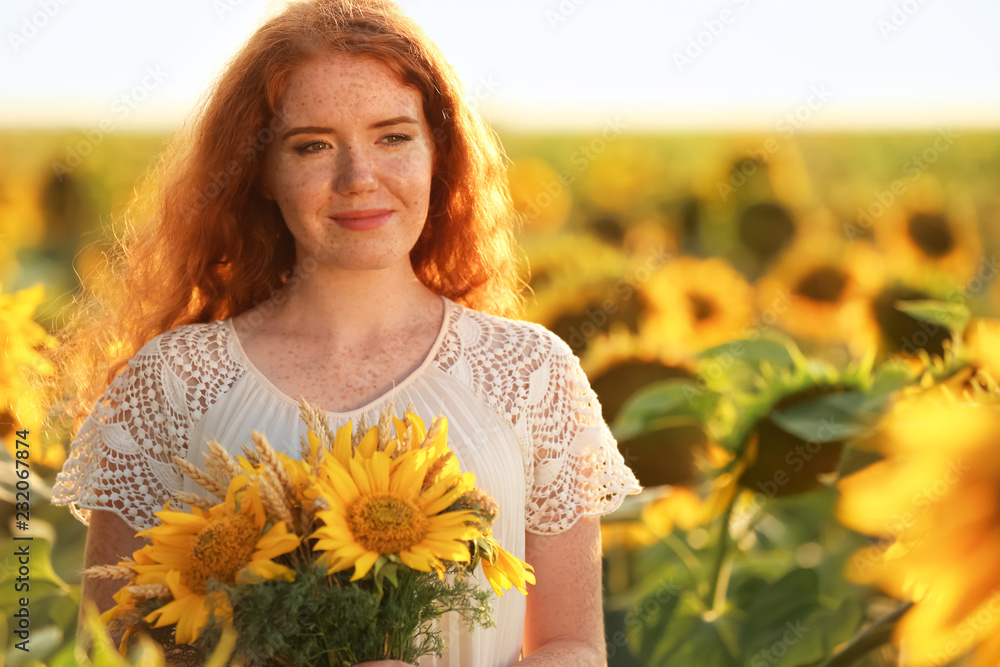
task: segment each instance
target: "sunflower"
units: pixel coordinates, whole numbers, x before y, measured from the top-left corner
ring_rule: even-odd
[[[691,257],[679,257],[668,262],[653,274],[643,289],[651,303],[651,313],[648,320],[650,333],[684,349],[693,350],[711,346],[737,337],[751,326],[753,318],[753,290],[744,277],[727,262],[719,258],[700,259]]]
[[[904,396],[881,422],[879,444],[886,458],[840,481],[839,518],[844,524],[865,534],[884,536],[882,541],[856,554],[849,567],[850,579],[876,584],[897,598],[914,600],[914,607],[901,619],[894,636],[909,665],[940,665],[974,649],[973,666],[984,667],[1000,664],[1000,616],[996,613],[1000,592],[1000,489],[1000,459],[995,455],[1000,438],[1000,394],[974,389],[960,400],[945,387],[937,386]]]
[[[628,259],[620,250],[598,240],[589,234],[561,233],[556,235],[527,237],[522,244],[528,264],[522,271],[529,279],[531,288],[541,294],[552,282],[562,282],[569,278],[577,279],[583,282],[599,282],[620,277],[626,273],[628,266]],[[543,306],[532,312],[536,318],[544,318],[547,312]]]
[[[971,279],[982,258],[982,248],[975,211],[972,204],[959,198],[945,196],[942,185],[935,178],[925,175],[875,221],[874,231],[876,243],[903,278],[915,277],[931,271],[962,285]]]
[[[666,178],[666,167],[663,150],[647,141],[624,141],[620,139],[606,143],[606,150],[596,154],[583,174],[581,190],[597,208],[613,215],[625,213],[662,192]],[[605,143],[599,138],[590,143],[598,142]]]
[[[26,429],[37,434],[44,419],[44,399],[37,378],[51,375],[54,370],[41,351],[56,346],[56,341],[34,318],[35,311],[44,300],[44,288],[39,285],[13,293],[0,293],[0,338],[4,343],[4,353],[0,358],[0,433],[11,455],[15,455],[17,431]],[[65,459],[65,449],[58,442],[32,454],[32,463],[58,469]]]
[[[545,160],[535,157],[526,157],[515,160],[509,172],[511,198],[515,209],[523,216],[526,230],[539,234],[551,234],[564,226],[569,217],[572,206],[571,180],[567,179],[565,172],[561,175]]]
[[[514,556],[501,547],[488,533],[478,541],[481,551],[481,567],[484,575],[496,594],[501,597],[503,592],[513,587],[518,589],[522,594],[527,594],[526,583],[535,584],[535,579],[532,566]]]
[[[209,581],[230,585],[240,582],[294,577],[294,571],[272,560],[297,548],[301,538],[288,532],[283,521],[268,527],[258,483],[241,474],[230,481],[224,501],[208,510],[192,506],[192,513],[164,510],[156,514],[163,524],[137,534],[150,538],[153,544],[136,554],[136,564],[131,567],[137,574],[137,584],[166,584],[174,600],[145,616],[146,621],[160,627],[176,623],[176,641],[181,644],[196,641],[211,615],[226,617],[233,611],[223,590],[210,591]]]
[[[885,355],[898,354],[913,356],[924,350],[930,355],[943,356],[946,348],[952,344],[950,330],[946,327],[917,318],[898,307],[898,302],[930,300],[946,301],[954,286],[935,283],[932,279],[908,283],[897,279],[889,282],[868,302],[869,316],[876,325],[879,337],[879,348]]]
[[[673,378],[695,379],[696,373],[695,362],[684,350],[669,342],[658,339],[647,330],[640,334],[635,334],[621,327],[617,327],[608,333],[595,336],[580,359],[581,366],[600,400],[605,421],[612,423],[623,405],[634,392],[652,383]]]
[[[808,234],[798,239],[756,283],[759,312],[772,314],[780,325],[793,335],[802,339],[826,342],[845,341],[859,356],[873,344],[878,334],[866,310],[868,301],[881,284],[880,258],[870,245],[859,242],[846,245],[827,234]]]
[[[483,535],[476,514],[473,510],[445,511],[460,498],[474,489],[474,475],[461,472],[448,448],[424,447],[409,450],[393,458],[392,452],[375,449],[363,442],[344,464],[336,455],[323,458],[318,479],[322,503],[329,508],[317,511],[316,516],[324,524],[310,536],[318,539],[313,550],[326,552],[323,558],[331,573],[354,567],[352,582],[364,577],[380,558],[397,558],[408,567],[425,572],[435,571],[442,577],[446,566],[441,561],[469,562],[471,558],[468,542]]]

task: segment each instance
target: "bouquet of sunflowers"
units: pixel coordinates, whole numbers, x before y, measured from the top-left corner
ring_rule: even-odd
[[[172,657],[198,664],[221,646],[231,645],[235,662],[245,665],[347,666],[368,660],[395,659],[414,664],[423,655],[441,654],[445,647],[433,621],[447,612],[457,612],[468,625],[491,626],[490,593],[480,587],[472,576],[478,566],[498,596],[513,586],[526,594],[526,583],[535,583],[530,566],[501,548],[490,531],[498,510],[492,499],[475,485],[473,473],[463,473],[447,442],[447,422],[441,415],[427,428],[410,405],[401,420],[387,407],[373,427],[363,417],[356,431],[350,422],[333,434],[323,413],[303,402],[299,410],[308,429],[299,461],[274,450],[263,435],[253,432],[253,447],[244,447],[244,456],[230,457],[218,442],[209,444],[204,471],[178,458],[179,467],[209,495],[174,493],[175,502],[191,507],[189,512],[167,506],[157,514],[162,524],[138,534],[150,541],[126,562],[87,570],[90,576],[129,578],[114,598],[117,604],[101,618],[113,630],[125,629],[123,655],[140,634],[168,635]]]

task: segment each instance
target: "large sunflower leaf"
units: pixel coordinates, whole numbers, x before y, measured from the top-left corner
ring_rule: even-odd
[[[740,664],[737,660],[735,639],[737,622],[733,617],[723,615],[709,621],[698,611],[699,605],[689,593],[679,597],[674,595],[659,603],[648,597],[637,609],[640,613],[632,624],[626,618],[626,627],[631,630],[630,637],[634,652],[644,665],[697,665],[701,667],[736,667]]]
[[[897,309],[915,318],[945,327],[956,333],[962,333],[971,318],[971,313],[968,307],[963,304],[936,300],[897,300],[893,305]]]
[[[812,627],[808,623],[810,617],[821,608],[819,601],[819,580],[816,571],[807,569],[795,569],[758,593],[747,609],[745,619],[740,630],[739,643],[742,657],[748,664],[795,665],[814,662],[822,658],[822,654],[814,655],[821,646],[817,641],[818,637],[809,637]]]
[[[613,425],[613,430],[617,438],[625,439],[655,428],[668,426],[666,421],[670,421],[672,425],[699,423],[704,422],[714,410],[719,398],[715,392],[699,387],[693,381],[682,379],[671,379],[655,383],[635,393],[624,405]]]
[[[780,428],[804,440],[822,443],[842,440],[857,435],[867,429],[876,414],[869,402],[869,396],[860,392],[842,392],[827,395],[808,402],[785,409],[772,411],[769,416]]]
[[[695,357],[705,366],[731,369],[736,366],[744,366],[755,372],[759,372],[764,365],[768,365],[775,369],[792,368],[801,357],[801,353],[791,339],[771,335],[766,337],[730,341],[698,352]]]

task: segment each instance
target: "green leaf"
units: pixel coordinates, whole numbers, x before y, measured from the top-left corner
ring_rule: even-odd
[[[715,392],[699,387],[693,381],[682,379],[673,379],[654,383],[633,394],[623,407],[615,421],[613,430],[617,438],[625,439],[656,428],[669,425],[694,424],[704,422],[713,411],[718,400],[718,396]]]
[[[830,394],[802,404],[771,413],[770,417],[780,428],[804,440],[820,443],[838,441],[857,435],[869,427],[873,417],[869,407],[869,397],[859,392],[844,392]]]
[[[737,365],[744,365],[758,372],[765,363],[776,369],[793,367],[801,354],[790,339],[780,339],[776,337],[763,337],[753,340],[734,340],[703,350],[695,356],[706,365],[727,368]]]
[[[725,615],[708,621],[702,612],[703,608],[695,593],[690,592],[647,597],[626,616],[625,624],[634,654],[646,665],[697,665],[701,667],[737,667],[735,634],[736,620]]]
[[[971,313],[968,307],[963,304],[936,300],[897,300],[893,305],[898,310],[918,319],[943,326],[957,333],[963,332],[971,318]]]
[[[803,641],[807,633],[806,621],[819,607],[819,579],[815,570],[799,568],[793,570],[760,592],[746,611],[745,619],[740,632],[740,650],[743,657],[750,665],[759,664],[773,665],[790,651],[793,646]],[[806,652],[810,652],[810,646],[805,646]]]
[[[917,378],[911,366],[907,362],[897,359],[893,359],[878,366],[874,372],[872,384],[869,390],[869,395],[888,398],[894,392],[912,383]]]

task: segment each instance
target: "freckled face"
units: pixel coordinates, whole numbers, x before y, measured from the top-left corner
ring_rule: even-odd
[[[320,262],[351,270],[380,269],[406,262],[427,218],[433,163],[433,146],[419,91],[401,83],[388,68],[372,58],[335,54],[311,61],[293,73],[279,111],[285,128],[266,157],[264,193],[277,203],[296,243],[297,258],[316,257]]]

